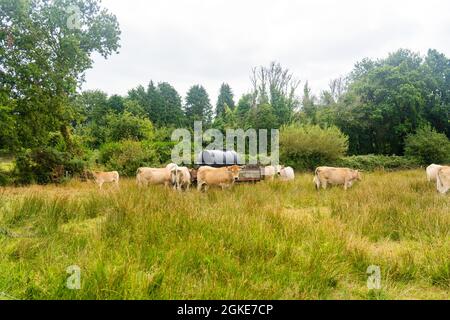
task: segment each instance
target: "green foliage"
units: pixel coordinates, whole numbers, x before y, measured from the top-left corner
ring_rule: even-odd
[[[209,97],[204,87],[196,85],[191,87],[187,94],[186,98],[185,111],[187,122],[191,128],[193,126],[195,121],[203,121],[204,125],[210,124],[212,119],[212,107],[210,102]]]
[[[435,185],[426,183],[423,170],[386,173],[380,172],[363,174],[363,180],[345,193],[340,187],[317,193],[312,182],[312,174],[298,174],[296,180],[287,184],[280,181],[236,185],[230,190],[211,189],[205,194],[194,191],[179,193],[161,186],[137,187],[134,179],[121,179],[120,191],[109,185],[102,190],[93,184],[74,181],[57,188],[50,186],[10,189],[0,193],[0,287],[5,293],[18,299],[53,300],[114,300],[241,299],[245,300],[276,299],[285,300],[382,299],[447,300],[450,287],[449,258],[449,215],[450,197],[436,195]],[[82,267],[81,290],[68,290],[65,286],[67,279],[66,268],[74,263]],[[374,291],[367,288],[367,267],[374,264],[381,268],[382,289]]]
[[[225,111],[227,107],[231,110],[235,110],[234,96],[231,88],[228,84],[224,83],[221,86],[216,106],[216,117],[220,117]]]
[[[0,45],[0,68],[2,72],[0,90],[0,95],[6,94],[8,98],[14,100],[13,119],[20,147],[30,148],[41,147],[45,144],[49,132],[61,131],[69,144],[68,128],[74,117],[70,99],[83,79],[84,72],[92,66],[91,54],[98,53],[106,57],[117,51],[120,31],[115,17],[99,6],[99,2],[95,0],[86,1],[74,0],[45,1],[37,0],[23,1],[3,0],[0,9],[0,42],[5,45]],[[79,28],[73,28],[67,22],[70,17],[68,10],[71,6],[79,7],[82,17]]]
[[[425,123],[430,123],[434,128],[450,137],[450,96],[449,92],[450,60],[434,50],[430,50],[424,60],[419,55],[408,50],[401,49],[391,54],[385,59],[374,61],[366,59],[356,65],[349,78],[349,90],[342,98],[334,108],[336,116],[335,124],[350,137],[350,154],[365,154],[369,153],[384,154],[395,154],[400,155],[404,153],[404,143],[407,136],[415,131]]]
[[[324,128],[314,125],[305,125],[303,126],[296,124],[282,127],[280,131],[280,162],[299,170],[311,170],[320,165],[326,165],[332,163],[346,154],[348,147],[348,137],[341,132],[338,128],[334,127]]]
[[[426,126],[421,128],[414,134],[409,135],[406,139],[405,144],[405,155],[418,159],[421,164],[426,165],[434,163],[441,164],[450,162],[450,141],[445,134],[439,133],[434,129],[429,126]]]
[[[125,113],[119,115],[111,114],[107,117],[108,129],[108,141],[134,140],[139,141],[149,139],[152,137],[153,131],[153,127],[151,122],[146,118],[142,118],[135,116],[127,112],[123,112]]]
[[[359,156],[354,156],[344,157],[340,158],[332,163],[333,166],[340,167],[344,167],[368,171],[381,170],[405,170],[412,169],[420,167],[420,163],[417,159],[400,156],[369,155],[361,155]]]
[[[32,183],[45,184],[53,182],[56,183],[62,182],[65,177],[66,172],[72,176],[77,175],[82,173],[84,169],[84,161],[77,159],[73,159],[70,154],[66,152],[62,152],[50,147],[46,147],[44,148],[36,148],[32,150],[24,150],[19,154],[17,155],[15,163],[16,163],[15,173],[17,178],[16,181],[17,184],[28,184]]]
[[[126,141],[108,143],[101,146],[99,156],[99,162],[105,166],[106,170],[113,170],[117,171],[122,175],[132,177],[130,176],[135,176],[136,171],[139,167],[146,166],[153,167],[159,165],[158,156],[155,151],[151,149],[149,145],[137,141],[125,140]]]

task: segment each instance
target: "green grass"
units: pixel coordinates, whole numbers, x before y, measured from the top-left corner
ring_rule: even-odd
[[[340,187],[318,192],[314,190],[311,174],[299,175],[294,183],[264,182],[254,185],[239,185],[228,191],[214,190],[204,194],[193,191],[181,194],[161,187],[138,189],[133,180],[122,180],[120,192],[110,188],[101,192],[91,183],[71,182],[63,186],[36,186],[0,189],[0,291],[19,299],[448,299],[450,295],[450,196],[437,194],[433,184],[428,184],[422,171],[366,174],[363,181],[345,193]],[[382,276],[382,290],[368,291],[366,269],[371,265],[380,265]],[[81,269],[81,290],[66,289],[66,267],[77,264]]]

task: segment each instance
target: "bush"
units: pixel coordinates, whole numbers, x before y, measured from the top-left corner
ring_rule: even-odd
[[[332,166],[341,167],[346,167],[356,169],[369,171],[380,170],[403,170],[412,169],[420,167],[420,163],[417,159],[413,158],[397,156],[371,155],[361,155],[359,156],[343,157],[334,162]]]
[[[5,172],[0,170],[0,186],[6,186],[12,184],[12,178],[10,173],[9,172]]]
[[[113,170],[118,171],[121,175],[130,176],[134,176],[138,167],[144,166],[154,166],[159,165],[158,158],[154,150],[140,142],[125,140],[127,141],[108,143],[100,147],[99,158],[100,163],[104,165],[107,170]]]
[[[66,152],[62,152],[50,147],[40,148],[30,150],[24,150],[17,155],[15,163],[15,171],[16,183],[20,185],[34,183],[43,184],[52,183],[62,183],[67,173],[72,176],[79,175],[85,170],[85,162],[82,160],[77,158],[73,158],[72,155]]]
[[[426,126],[421,128],[414,134],[408,136],[405,141],[405,156],[417,158],[421,164],[426,165],[433,163],[445,163],[450,162],[450,140],[443,134],[436,132],[435,129],[430,126]]]
[[[341,132],[338,128],[334,127],[322,128],[318,126],[310,125],[301,126],[297,124],[282,127],[280,134],[280,159],[283,164],[291,166],[298,170],[311,170],[320,165],[325,165],[333,162],[344,156],[348,149],[348,137]]]

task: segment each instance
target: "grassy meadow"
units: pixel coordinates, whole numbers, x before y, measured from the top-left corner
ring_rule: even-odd
[[[264,182],[254,185],[239,185],[230,190],[212,190],[204,194],[194,191],[180,193],[160,187],[137,188],[133,179],[122,179],[120,191],[107,186],[101,192],[93,183],[73,181],[61,186],[36,186],[0,189],[0,299],[295,299],[448,299],[450,295],[450,195],[438,195],[433,184],[427,183],[425,173],[420,171],[366,173],[362,181],[345,193],[340,187],[318,192],[314,189],[311,174],[300,174],[293,183]],[[81,290],[66,289],[66,267],[77,264],[81,269]],[[371,265],[381,266],[382,290],[367,289],[367,268]]]

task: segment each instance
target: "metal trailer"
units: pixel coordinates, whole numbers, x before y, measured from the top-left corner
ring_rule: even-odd
[[[191,172],[191,178],[193,183],[197,183],[197,171],[199,167],[204,166],[209,166],[217,168],[235,165],[243,166],[242,167],[237,183],[255,183],[261,181],[263,177],[262,167],[258,165],[241,165],[246,162],[242,158],[242,157],[234,151],[226,150],[205,150],[198,154],[195,168]]]

